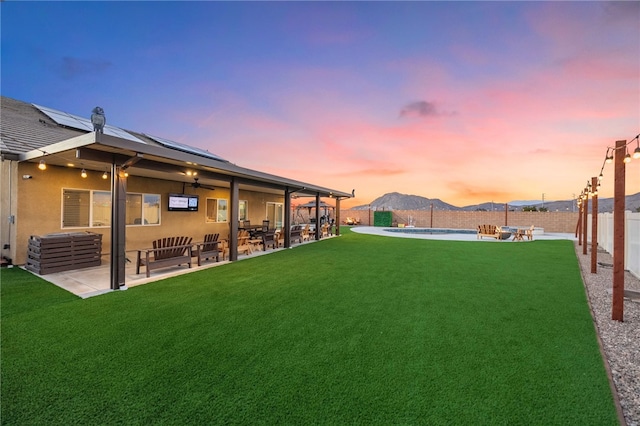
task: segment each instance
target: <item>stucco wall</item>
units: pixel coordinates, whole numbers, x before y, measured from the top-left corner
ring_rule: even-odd
[[[432,216],[430,210],[395,210],[392,218],[398,223],[408,224],[410,217],[414,226],[419,227],[447,228],[452,229],[476,229],[478,225],[485,224],[516,226],[528,227],[532,225],[542,228],[547,232],[571,233],[575,232],[579,214],[575,212],[532,212],[512,211],[506,212],[464,211],[450,211],[434,210]],[[341,210],[341,218],[343,222],[349,217],[359,219],[362,225],[373,225],[373,211],[363,210]]]
[[[45,235],[50,233],[87,231],[102,234],[102,250],[105,255],[110,254],[110,227],[102,227],[62,228],[62,188],[71,189],[110,191],[110,179],[102,179],[102,172],[88,171],[88,177],[84,179],[80,177],[80,169],[49,166],[45,171],[39,171],[35,163],[18,163],[17,168],[17,178],[13,182],[16,190],[12,200],[16,207],[15,242],[11,251],[13,263],[20,265],[25,263],[28,242],[30,235]],[[219,233],[222,238],[228,238],[229,223],[206,223],[206,198],[220,198],[229,200],[229,188],[219,188],[211,190],[202,188],[194,189],[187,185],[184,193],[199,194],[200,204],[198,212],[169,212],[167,205],[167,194],[172,193],[182,193],[183,185],[179,182],[130,176],[127,183],[127,193],[161,194],[161,225],[131,225],[126,227],[126,248],[129,257],[133,262],[136,249],[151,247],[152,241],[159,238],[184,235],[192,237],[194,241],[201,241],[206,233]],[[256,224],[261,224],[266,215],[266,202],[283,202],[283,195],[268,194],[240,190],[239,199],[248,201],[249,219]],[[3,214],[5,201],[5,186],[3,170]],[[24,174],[32,175],[31,179],[21,179]]]

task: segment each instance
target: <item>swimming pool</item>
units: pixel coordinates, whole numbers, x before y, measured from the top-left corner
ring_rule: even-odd
[[[477,230],[467,229],[457,229],[435,228],[410,228],[407,227],[403,228],[385,228],[384,231],[390,232],[412,234],[425,234],[430,235],[439,234],[477,234]]]

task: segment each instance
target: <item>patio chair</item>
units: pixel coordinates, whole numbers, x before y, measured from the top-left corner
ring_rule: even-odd
[[[277,232],[276,233],[276,247],[284,247],[285,234],[284,229],[283,227],[282,229]]]
[[[207,260],[215,257],[217,263],[219,260],[220,248],[219,233],[214,234],[206,234],[204,237],[203,243],[199,243],[196,248],[197,252],[197,263],[200,267],[203,259]],[[224,250],[223,252],[223,261],[224,259]]]
[[[301,238],[302,242],[307,241],[310,239],[310,226],[311,225],[307,224],[306,225],[302,231],[301,234]]]
[[[533,240],[533,233],[535,229],[534,225],[531,225],[531,227],[529,229],[525,230],[525,236],[526,236],[528,240]]]
[[[252,248],[250,243],[249,242],[250,236],[249,232],[245,230],[241,230],[238,234],[238,246],[237,250],[239,254],[243,252],[249,256],[252,252]]]
[[[268,231],[262,234],[262,242],[263,250],[266,251],[268,247],[274,248],[275,249],[277,245],[275,231]]]

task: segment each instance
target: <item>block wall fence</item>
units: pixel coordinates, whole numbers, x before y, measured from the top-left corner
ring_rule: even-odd
[[[432,214],[430,210],[393,210],[393,223],[409,225],[410,223],[416,227],[459,229],[477,229],[478,225],[487,224],[502,226],[516,226],[529,227],[533,225],[539,228],[543,228],[545,232],[558,233],[575,233],[579,216],[579,212],[533,212],[511,211],[506,212],[502,211],[452,211],[434,210]],[[361,225],[373,225],[374,211],[345,209],[340,211],[340,217],[343,224],[348,217],[358,219]]]

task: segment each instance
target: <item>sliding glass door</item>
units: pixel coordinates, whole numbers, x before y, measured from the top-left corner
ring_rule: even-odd
[[[278,229],[282,227],[284,222],[284,206],[282,203],[266,202],[266,216],[269,221],[269,227]]]

